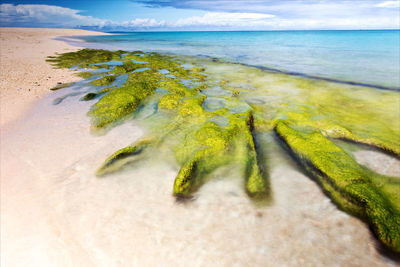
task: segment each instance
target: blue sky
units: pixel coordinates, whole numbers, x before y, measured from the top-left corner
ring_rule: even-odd
[[[147,31],[212,30],[295,30],[318,29],[400,29],[400,0],[236,0],[55,0],[51,1],[47,0],[16,0],[12,1],[2,0],[0,6],[0,26],[41,27],[76,28],[83,28],[106,31]]]

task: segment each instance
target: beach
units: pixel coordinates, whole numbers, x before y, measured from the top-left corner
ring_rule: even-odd
[[[338,209],[315,182],[307,177],[286,152],[276,144],[272,135],[265,134],[260,137],[268,154],[269,178],[272,195],[269,204],[257,206],[251,201],[243,189],[243,184],[236,165],[221,169],[212,174],[209,182],[202,186],[191,201],[180,203],[172,196],[171,187],[180,168],[176,161],[164,159],[164,154],[156,155],[107,177],[97,178],[95,173],[106,157],[122,147],[127,146],[147,135],[147,129],[137,120],[132,120],[114,127],[105,134],[97,135],[90,132],[91,119],[86,115],[91,108],[90,103],[79,100],[92,89],[90,84],[76,76],[73,71],[53,68],[45,59],[57,53],[73,51],[79,49],[52,38],[68,35],[95,35],[100,33],[77,30],[57,30],[1,28],[1,140],[0,144],[1,200],[1,266],[248,266],[397,266],[396,258],[381,247],[366,223]],[[353,153],[358,162],[381,174],[400,176],[400,160],[377,150],[363,147]],[[248,70],[244,67],[209,63],[210,76],[234,70],[244,76]],[[278,82],[271,73],[265,76],[258,70],[251,71],[260,84]],[[71,87],[55,91],[49,91],[59,83],[78,82]],[[270,100],[260,94],[259,99]],[[285,88],[290,96],[290,88]],[[62,102],[54,102],[62,97]]]
[[[81,78],[75,76],[73,71],[67,71],[52,68],[45,60],[49,56],[59,53],[74,51],[78,49],[63,42],[54,40],[55,37],[70,35],[102,35],[105,33],[94,32],[82,30],[62,29],[8,28],[0,28],[0,42],[1,40],[0,53],[1,62],[0,67],[0,98],[1,102],[0,123],[3,126],[11,122],[24,115],[34,102],[50,92],[49,89],[55,86],[59,83],[75,82]]]

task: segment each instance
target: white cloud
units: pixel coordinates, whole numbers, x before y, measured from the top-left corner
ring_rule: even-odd
[[[178,20],[176,23],[173,23],[173,26],[177,27],[198,26],[204,26],[202,25],[211,26],[248,26],[259,23],[261,21],[275,17],[274,15],[258,13],[238,13],[216,12],[209,12],[202,16],[195,16]]]
[[[391,8],[400,8],[400,1],[398,0],[396,1],[388,1],[382,2],[374,6],[377,6],[375,7]]]
[[[163,20],[159,21],[152,18],[136,18],[135,20],[125,21],[121,23],[110,23],[110,25],[114,25],[116,27],[118,26],[130,28],[135,27],[162,27],[167,25],[168,24],[164,21]]]
[[[305,5],[303,1],[284,1],[280,4],[274,1],[275,6],[269,13],[261,12],[208,12],[201,16],[194,16],[170,21],[158,20],[154,18],[135,18],[131,20],[119,22],[80,15],[81,11],[52,5],[26,5],[0,4],[0,26],[43,27],[52,27],[75,28],[82,27],[106,31],[115,30],[137,31],[144,30],[231,30],[282,30],[305,29],[365,29],[400,28],[400,14],[396,8],[400,3],[396,1],[374,1],[373,6],[367,1],[358,2],[359,8],[354,7],[353,1],[339,1],[333,2],[319,1],[310,6]],[[293,14],[295,10],[304,15]]]
[[[40,26],[44,25],[62,27],[75,27],[80,25],[91,26],[99,26],[107,24],[107,20],[100,19],[89,16],[84,16],[77,14],[81,11],[57,6],[47,5],[24,5],[2,4],[0,6],[0,21],[1,25],[9,24],[13,24],[16,26]]]

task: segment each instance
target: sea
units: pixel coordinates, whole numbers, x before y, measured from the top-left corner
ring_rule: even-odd
[[[400,90],[400,30],[326,30],[322,31],[218,31],[174,32],[115,32],[111,35],[78,37],[84,41],[85,46],[95,48],[150,51],[195,56],[212,57],[232,62],[255,66],[269,70],[314,78],[319,78],[386,89]]]

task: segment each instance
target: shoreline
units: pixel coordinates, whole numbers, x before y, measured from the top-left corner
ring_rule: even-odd
[[[220,50],[219,42],[207,45],[207,35],[195,34],[186,42],[185,35],[151,35],[155,37],[147,37],[138,33],[122,33],[118,33],[110,38],[94,37],[82,38],[87,42],[86,47],[110,50],[125,50],[130,51],[131,46],[143,51],[170,54],[178,56],[196,56],[222,59],[234,63],[239,63],[260,68],[269,71],[328,81],[387,90],[400,90],[396,67],[391,67],[390,60],[396,61],[398,55],[390,48],[377,60],[360,61],[356,59],[371,58],[385,47],[373,49],[367,55],[362,55],[363,51],[360,47],[350,45],[349,50],[338,48],[336,53],[329,43],[323,43],[321,47],[314,43],[307,46],[292,47],[283,42],[281,46],[271,43],[275,55],[267,56],[268,52],[263,48],[257,49],[260,45],[256,42],[252,45],[248,42],[244,42],[242,47],[234,48],[241,43],[233,43],[224,50]],[[315,39],[324,41],[323,36],[315,35]],[[387,58],[387,53],[394,53],[392,59]],[[340,38],[332,37],[332,42],[340,41]],[[293,57],[289,55],[283,56],[290,51],[294,52]],[[355,51],[353,56],[349,54],[350,50]],[[375,43],[379,39],[371,36]],[[151,38],[155,38],[161,42],[154,42]],[[243,38],[253,36],[244,34]],[[389,66],[385,69],[378,66]],[[352,43],[351,38],[345,40]],[[392,40],[391,33],[388,40]],[[305,50],[308,46],[311,51]],[[330,57],[336,57],[332,61]],[[258,35],[253,37],[262,38]],[[315,47],[316,51],[311,53]],[[269,39],[265,37],[266,42]]]
[[[52,266],[121,266],[131,263],[139,265],[162,265],[181,266],[189,262],[196,266],[230,265],[249,266],[308,265],[332,264],[344,265],[350,263],[355,265],[396,266],[396,260],[379,252],[380,244],[364,222],[339,210],[312,179],[304,175],[289,155],[268,134],[259,136],[260,148],[266,159],[265,163],[269,170],[269,179],[273,194],[269,205],[255,207],[243,189],[242,178],[237,169],[223,168],[212,175],[212,179],[200,188],[193,201],[184,204],[176,202],[172,195],[171,187],[179,169],[177,164],[167,160],[163,153],[147,159],[125,170],[100,179],[95,176],[95,169],[113,152],[132,143],[146,135],[146,128],[136,121],[130,121],[116,126],[104,135],[95,135],[90,133],[90,117],[86,115],[91,106],[89,102],[79,101],[83,95],[95,90],[88,80],[81,80],[74,85],[58,91],[42,90],[26,109],[15,119],[1,127],[2,139],[0,152],[1,174],[1,229],[2,265],[24,266],[29,265]],[[358,161],[386,172],[399,170],[399,161],[378,152],[363,150],[353,152]],[[272,75],[259,77],[259,84],[274,84],[277,80]],[[219,74],[237,73],[233,67],[245,67],[225,65]],[[66,73],[63,78],[76,78],[74,72],[63,69],[52,69]],[[220,65],[215,65],[212,73],[217,76]],[[54,99],[63,98],[62,102],[54,106]],[[265,92],[261,91],[256,97],[260,100]]]
[[[47,56],[51,56],[57,53],[77,51],[80,48],[55,39],[56,38],[62,36],[97,35],[106,35],[107,33],[98,32],[75,29],[57,29],[35,28],[12,28],[0,27],[0,56],[1,60],[0,69],[0,127],[4,128],[18,119],[26,115],[27,111],[33,106],[35,102],[49,93],[51,88],[60,83],[66,83],[78,81],[82,79],[74,75],[78,71],[54,69],[46,60]]]

